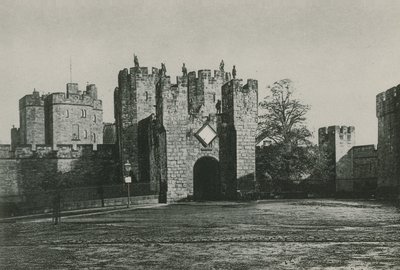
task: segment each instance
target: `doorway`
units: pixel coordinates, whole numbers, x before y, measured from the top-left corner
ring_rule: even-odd
[[[215,158],[211,157],[202,157],[196,161],[193,171],[194,187],[194,198],[196,201],[205,200],[216,200],[220,198],[220,181],[219,162]]]

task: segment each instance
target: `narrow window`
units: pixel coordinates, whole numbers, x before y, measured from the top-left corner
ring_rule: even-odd
[[[87,139],[88,137],[88,133],[86,129],[84,132],[84,138]]]
[[[93,142],[96,143],[96,135],[97,134],[93,133]]]
[[[87,110],[83,109],[81,111],[81,116],[82,118],[86,118],[86,111]]]
[[[217,101],[216,100],[216,95],[217,94],[213,93],[213,102]]]
[[[65,117],[68,118],[69,118],[69,110],[66,110],[65,113]]]
[[[149,97],[147,90],[145,93],[145,100],[148,101]]]
[[[96,115],[93,115],[93,122],[96,123],[96,119],[97,121],[96,116]]]
[[[75,124],[73,124],[72,127],[72,140],[79,140],[79,125]]]

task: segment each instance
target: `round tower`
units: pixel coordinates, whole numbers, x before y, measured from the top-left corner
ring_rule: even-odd
[[[400,104],[400,85],[399,85],[381,93],[376,96],[376,113],[378,120],[378,143],[377,147],[378,157],[378,192],[383,196],[395,196],[400,194]]]

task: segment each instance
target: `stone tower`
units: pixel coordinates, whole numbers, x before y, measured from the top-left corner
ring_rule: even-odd
[[[114,92],[114,111],[116,127],[117,139],[121,163],[124,164],[128,159],[132,166],[133,177],[137,180],[143,180],[140,174],[139,161],[139,154],[146,153],[140,149],[147,146],[139,143],[139,138],[141,135],[138,128],[141,121],[155,113],[155,94],[156,84],[159,78],[159,70],[153,67],[150,74],[147,67],[139,67],[138,65],[129,69],[120,70],[118,77],[118,86]]]
[[[102,101],[97,99],[97,87],[93,84],[88,84],[85,92],[78,90],[78,84],[74,83],[68,83],[66,88],[66,93],[52,93],[45,97],[45,140],[46,144],[103,144],[103,118]]]
[[[20,122],[19,137],[20,135],[19,144],[45,144],[45,124],[44,101],[44,96],[40,96],[39,91],[38,93],[35,89],[32,94],[25,96],[19,100],[19,116]]]
[[[329,165],[332,170],[331,175],[333,180],[340,176],[340,172],[336,165],[347,153],[355,144],[355,130],[354,126],[331,126],[319,128],[318,136],[318,140],[320,148],[324,147],[324,150],[328,152]]]
[[[383,196],[400,196],[400,104],[400,85],[399,85],[381,93],[376,96],[376,113],[378,120],[378,143],[377,147],[378,157],[378,182],[377,180],[378,192]]]
[[[221,165],[221,175],[222,187],[225,191],[228,198],[234,198],[237,192],[245,191],[250,188],[255,190],[255,141],[257,128],[258,106],[258,82],[255,80],[247,80],[247,84],[243,86],[242,80],[234,79],[225,84],[222,88],[222,116],[220,128],[220,151],[219,153]]]

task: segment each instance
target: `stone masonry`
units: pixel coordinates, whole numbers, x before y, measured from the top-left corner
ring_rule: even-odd
[[[381,93],[376,96],[376,113],[378,120],[378,144],[377,148],[378,154],[378,191],[380,195],[385,197],[400,196],[400,105],[400,85],[399,85]]]

